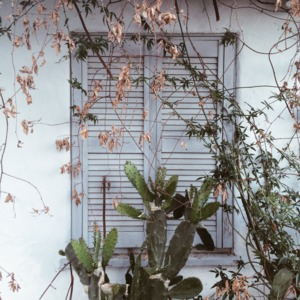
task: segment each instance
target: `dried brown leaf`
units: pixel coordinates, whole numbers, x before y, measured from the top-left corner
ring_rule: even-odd
[[[13,199],[12,195],[9,193],[8,193],[5,199],[5,203],[14,202]]]

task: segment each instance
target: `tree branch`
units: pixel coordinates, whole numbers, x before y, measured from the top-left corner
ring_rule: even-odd
[[[73,4],[78,14],[80,21],[87,36],[90,42],[93,43],[93,40],[91,36],[89,31],[88,30],[82,17],[81,13],[77,4],[76,1],[73,1]],[[110,70],[107,65],[104,61],[102,57],[100,55],[98,51],[95,52],[95,53],[103,66],[106,70],[110,78],[113,78],[113,76]]]

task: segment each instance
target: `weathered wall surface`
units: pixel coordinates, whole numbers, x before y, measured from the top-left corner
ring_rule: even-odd
[[[69,153],[57,152],[55,148],[55,140],[70,135],[70,115],[69,60],[58,62],[60,58],[49,45],[45,49],[46,64],[40,70],[36,80],[36,89],[32,92],[33,102],[29,107],[21,93],[17,97],[17,117],[9,119],[10,129],[3,167],[7,175],[3,175],[2,192],[12,193],[15,197],[15,203],[4,203],[6,194],[1,194],[0,211],[0,265],[9,272],[13,271],[21,288],[18,293],[10,292],[3,272],[3,279],[0,283],[0,296],[3,300],[14,299],[29,300],[38,299],[58,271],[61,258],[58,254],[58,250],[64,248],[70,239],[71,209],[71,201],[70,196],[71,188],[69,175],[60,175],[60,167],[70,161]],[[247,1],[238,1],[241,9],[233,10],[226,6],[219,4],[221,20],[216,22],[212,5],[208,3],[205,7],[200,1],[189,1],[190,18],[189,31],[195,33],[223,33],[226,28],[238,34],[253,50],[238,41],[237,78],[236,87],[263,86],[265,87],[237,89],[236,96],[241,103],[247,102],[254,106],[271,96],[272,88],[275,84],[273,73],[267,54],[281,35],[285,14],[269,12],[270,16],[263,14]],[[17,70],[31,61],[31,54],[23,48],[13,49],[10,41],[5,37],[0,37],[0,84],[5,98],[10,97],[19,87],[15,80]],[[62,272],[43,299],[64,299],[70,282],[70,271]],[[202,266],[186,269],[184,273],[193,273],[201,278],[207,291],[214,283],[214,275],[208,272],[215,266]],[[271,56],[278,79],[283,78],[290,60],[291,48],[290,53],[280,53]],[[32,120],[41,120],[41,124],[34,126],[32,134],[25,135],[19,125],[23,119]],[[244,258],[243,242],[237,234],[235,238],[234,254]],[[90,19],[91,31],[102,31],[102,19],[95,15]],[[75,275],[74,300],[85,299],[82,288]],[[278,127],[278,135],[290,132],[291,124],[289,119]],[[112,281],[123,280],[124,270],[113,269],[111,275]],[[51,209],[48,214],[35,214],[32,209],[43,209],[40,193],[45,204]],[[71,31],[82,31],[80,23],[73,18],[70,23]],[[2,18],[10,13],[8,5],[5,1],[0,11]],[[0,147],[3,147],[4,124],[0,124]],[[235,221],[242,233],[242,220],[237,216]],[[32,40],[32,48],[37,47],[38,41]],[[220,263],[226,266],[226,257]],[[17,147],[18,141],[22,142],[21,147]],[[181,1],[185,10],[185,1]],[[285,46],[280,44],[279,49]],[[282,19],[272,17],[273,15]]]

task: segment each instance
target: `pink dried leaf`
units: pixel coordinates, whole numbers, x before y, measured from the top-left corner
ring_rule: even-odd
[[[43,3],[39,3],[37,10],[39,15],[42,15],[47,9],[41,4]]]
[[[81,137],[84,141],[85,140],[87,139],[89,134],[88,135],[88,130],[85,126],[80,132]]]
[[[26,29],[28,27],[29,23],[29,19],[27,15],[25,15],[23,19],[23,25]]]
[[[24,44],[23,39],[23,37],[21,36],[15,36],[13,43],[14,46],[18,48],[19,47],[23,45]]]
[[[14,202],[12,195],[9,193],[8,193],[5,199],[5,203]]]
[[[59,11],[58,10],[54,10],[50,12],[50,16],[49,17],[51,21],[52,21],[55,28],[58,28],[59,15]]]
[[[28,135],[29,130],[28,121],[27,120],[23,120],[21,123],[22,129],[23,127],[23,133],[24,131],[25,135]]]

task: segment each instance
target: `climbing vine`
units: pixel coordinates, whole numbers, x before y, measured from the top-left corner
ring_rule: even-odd
[[[126,100],[130,92],[145,84],[151,93],[151,101],[155,101],[160,108],[167,107],[178,122],[184,126],[186,135],[203,143],[217,162],[214,170],[207,175],[215,181],[214,196],[222,198],[222,209],[230,216],[234,215],[245,223],[247,234],[243,234],[235,223],[230,224],[237,237],[244,241],[246,256],[239,260],[236,272],[229,272],[221,267],[214,270],[218,281],[214,286],[217,290],[211,298],[249,299],[253,292],[272,299],[296,298],[300,296],[299,277],[300,262],[299,249],[300,208],[299,185],[300,166],[299,161],[300,133],[299,108],[300,104],[299,91],[300,72],[299,43],[299,0],[268,2],[250,0],[247,4],[249,8],[259,11],[267,18],[273,18],[282,25],[278,39],[273,42],[268,52],[256,51],[256,45],[249,45],[241,27],[239,35],[229,27],[224,29],[221,42],[225,47],[237,47],[233,65],[246,50],[266,58],[272,71],[274,85],[238,86],[228,88],[222,77],[211,80],[210,76],[213,72],[197,50],[191,32],[189,2],[172,1],[166,5],[161,1],[83,1],[57,0],[52,3],[28,0],[24,1],[11,1],[0,21],[0,40],[10,41],[12,49],[12,61],[23,50],[30,54],[31,60],[21,65],[13,64],[14,74],[12,93],[8,94],[5,87],[0,88],[1,131],[0,152],[0,197],[4,205],[11,205],[14,212],[17,201],[14,191],[5,187],[4,178],[31,185],[40,201],[32,212],[37,215],[51,215],[50,204],[46,203],[38,186],[26,179],[7,172],[6,161],[11,132],[15,135],[17,148],[22,148],[24,143],[19,134],[21,128],[24,137],[34,135],[36,126],[60,126],[64,124],[43,124],[41,120],[22,118],[20,101],[32,107],[36,100],[34,96],[41,71],[46,64],[50,47],[60,61],[69,60],[83,63],[92,54],[105,72],[104,80],[91,80],[92,86],[88,87],[71,73],[69,83],[73,91],[78,91],[84,100],[71,106],[70,113],[74,122],[72,137],[67,133],[52,143],[58,151],[69,151],[88,141],[93,133],[90,129],[92,124],[97,125],[100,117],[92,111],[99,103],[107,98],[121,126],[113,124],[97,132],[98,145],[112,153],[122,148],[126,134],[141,150],[143,144],[152,144],[151,130],[138,132],[138,139],[123,120],[119,110],[126,114]],[[182,68],[186,72],[181,76],[172,76],[157,64],[155,74],[146,76],[140,71],[144,53],[132,58],[127,51],[128,45],[141,45],[154,57],[160,50],[172,65]],[[82,171],[81,151],[61,166],[59,172],[77,178],[71,189],[75,206],[80,206],[86,199]],[[222,10],[229,9],[232,17],[246,7],[220,0],[210,5],[204,0],[201,5],[209,23],[222,19]],[[188,95],[192,95],[198,101],[195,107],[203,117],[202,122],[181,114],[176,106]],[[253,103],[244,91],[253,90],[270,89],[269,97]],[[13,272],[6,272],[1,266],[0,282],[7,273],[12,293],[20,289]],[[286,73],[280,79],[276,71],[276,56],[283,57],[286,64]],[[101,15],[101,35],[95,34],[94,29],[89,27],[90,18]],[[119,56],[127,57],[117,73],[112,70],[112,60]],[[198,56],[196,61],[192,59],[187,44],[191,44]],[[73,21],[80,25],[81,34],[72,33]],[[143,106],[142,119],[148,119],[150,112]],[[176,104],[172,96],[182,97],[182,90],[185,96]],[[187,148],[188,144],[178,140],[181,148]],[[172,89],[171,95],[164,92],[168,86]],[[252,276],[242,274],[250,268]],[[285,133],[279,130],[281,126],[289,129]],[[128,34],[133,28],[137,29],[134,34]],[[204,180],[200,174],[195,179]]]

